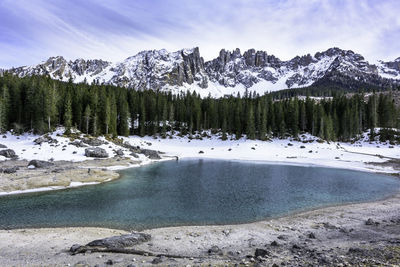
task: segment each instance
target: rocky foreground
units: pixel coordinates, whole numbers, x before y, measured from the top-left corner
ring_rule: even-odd
[[[153,265],[168,266],[205,266],[209,265],[228,266],[398,266],[400,262],[400,193],[393,197],[382,201],[326,208],[266,221],[240,225],[218,226],[191,226],[154,229],[134,234],[134,239],[126,239],[130,233],[126,231],[96,228],[65,228],[43,229],[0,230],[0,266],[17,265],[44,266],[149,266]],[[128,242],[99,242],[98,239],[115,236],[111,241],[119,240],[121,235]]]

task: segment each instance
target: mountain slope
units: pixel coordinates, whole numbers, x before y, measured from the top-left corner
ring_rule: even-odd
[[[350,50],[342,50],[338,48],[331,48],[323,52],[319,52],[314,55],[298,56],[288,61],[284,61],[264,51],[247,50],[242,54],[239,49],[232,51],[221,50],[219,56],[211,61],[205,62],[200,55],[199,48],[179,50],[171,53],[165,50],[157,50],[143,51],[121,62],[113,63],[100,60],[82,60],[68,61],[61,57],[52,57],[40,64],[33,66],[14,68],[7,71],[21,77],[29,75],[48,75],[52,78],[67,81],[71,79],[74,83],[85,82],[90,83],[95,82],[133,88],[138,90],[147,89],[170,91],[177,93],[184,91],[195,91],[204,96],[210,95],[217,97],[239,93],[243,94],[246,90],[261,93],[291,88],[306,87],[314,84],[331,83],[339,84],[344,87],[348,85],[350,89],[359,86],[369,85],[381,88],[392,88],[400,85],[400,58],[390,62],[380,61],[376,64],[371,64],[365,60],[363,56]]]

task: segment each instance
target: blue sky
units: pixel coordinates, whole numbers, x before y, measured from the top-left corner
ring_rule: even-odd
[[[36,64],[51,56],[61,55],[68,59],[84,58],[89,59],[99,58],[112,61],[120,61],[143,50],[166,48],[171,51],[198,46],[203,57],[207,60],[217,56],[221,48],[232,50],[238,46],[242,51],[251,48],[264,50],[285,60],[300,55],[322,51],[334,46],[359,52],[369,60],[383,59],[390,60],[400,57],[400,0],[274,0],[95,0],[0,0],[0,68]]]

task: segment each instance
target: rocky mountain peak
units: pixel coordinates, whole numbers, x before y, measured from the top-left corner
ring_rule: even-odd
[[[114,63],[101,60],[89,60],[79,59],[72,61],[67,61],[61,56],[49,58],[44,62],[35,66],[15,68],[7,71],[19,76],[36,75],[47,75],[52,78],[67,81],[71,78],[75,82],[94,82],[139,89],[146,89],[170,91],[177,93],[188,90],[197,92],[204,96],[211,94],[215,96],[222,96],[228,94],[244,93],[245,90],[256,91],[261,94],[265,92],[291,88],[309,86],[320,81],[337,82],[344,84],[350,80],[359,81],[376,86],[392,87],[400,85],[400,57],[391,62],[380,62],[376,65],[368,63],[363,56],[350,50],[345,50],[335,47],[317,53],[313,56],[309,54],[295,57],[287,61],[283,61],[265,51],[258,51],[254,49],[249,49],[242,54],[239,48],[232,51],[222,49],[215,59],[205,62],[201,56],[199,47],[169,52],[165,49],[143,51],[120,62]]]

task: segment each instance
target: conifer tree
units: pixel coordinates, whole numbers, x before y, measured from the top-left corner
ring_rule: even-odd
[[[246,133],[248,138],[251,139],[255,139],[255,126],[254,119],[255,121],[254,114],[254,113],[252,105],[249,106],[248,115],[247,126]]]
[[[64,133],[68,134],[71,132],[72,122],[72,115],[71,98],[69,94],[68,94],[65,102],[64,111],[64,125],[66,129],[66,132]]]
[[[110,122],[111,112],[111,108],[110,101],[108,97],[106,97],[104,111],[104,116],[105,134],[107,135],[109,134]]]
[[[86,134],[89,134],[89,125],[91,114],[91,110],[89,105],[87,105],[84,112],[85,124],[85,125]]]

